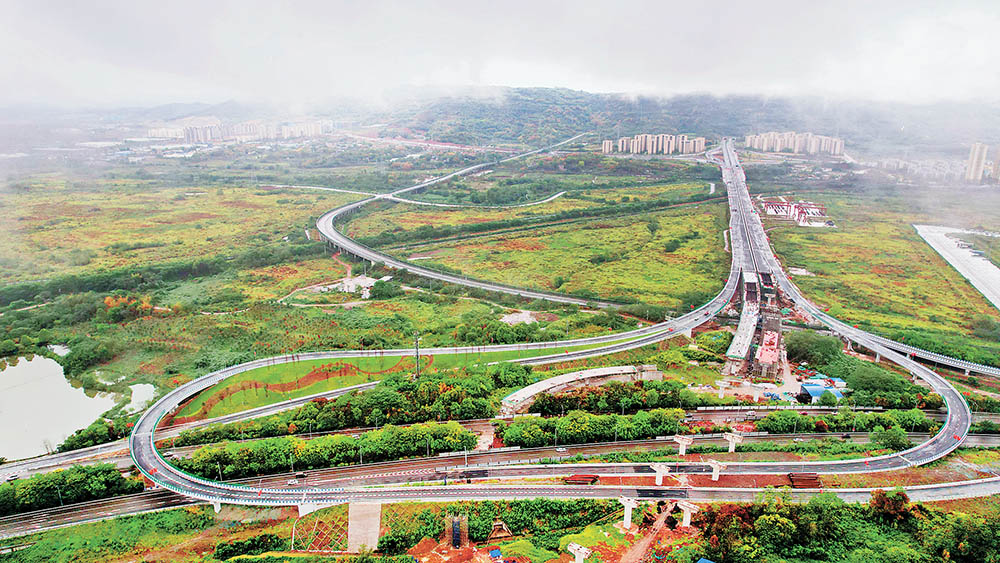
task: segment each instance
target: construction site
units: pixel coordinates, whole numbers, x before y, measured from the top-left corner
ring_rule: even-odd
[[[806,227],[835,227],[835,223],[828,215],[826,206],[808,201],[793,201],[785,196],[772,196],[766,197],[758,196],[758,203],[768,217],[772,219],[792,222],[799,226]]]

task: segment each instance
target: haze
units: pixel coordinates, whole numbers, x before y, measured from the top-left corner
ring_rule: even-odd
[[[6,2],[0,24],[0,82],[0,105],[107,106],[192,101],[214,102],[232,99],[302,105],[343,96],[368,97],[410,86],[554,86],[593,91],[668,95],[689,92],[801,95],[920,103],[995,99],[1000,86],[994,55],[1000,51],[1000,10],[995,2],[844,2],[821,4],[806,2],[735,3],[595,2],[551,3],[400,2],[396,3],[301,2],[291,3],[259,2],[31,2]]]

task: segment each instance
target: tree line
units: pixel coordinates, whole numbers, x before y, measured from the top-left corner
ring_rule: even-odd
[[[145,488],[141,480],[123,477],[119,470],[111,463],[84,466],[76,465],[67,469],[38,474],[11,482],[0,484],[0,516],[33,511],[69,504],[140,492]]]
[[[455,421],[441,423],[430,422],[406,427],[388,426],[362,433],[358,438],[347,435],[328,435],[306,440],[292,436],[278,437],[246,442],[233,442],[200,447],[189,457],[172,459],[171,463],[180,469],[206,479],[230,479],[309,469],[318,469],[364,462],[388,461],[455,451],[473,450],[477,442],[476,436]]]
[[[692,429],[682,424],[685,413],[680,409],[653,409],[641,411],[633,415],[598,415],[580,411],[572,411],[563,416],[551,418],[531,417],[518,417],[509,423],[501,421],[494,422],[496,435],[501,438],[506,446],[517,446],[529,448],[568,444],[577,444],[644,439],[685,433],[730,431],[729,426],[697,427]]]

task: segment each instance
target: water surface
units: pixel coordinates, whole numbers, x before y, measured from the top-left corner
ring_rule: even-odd
[[[63,375],[62,367],[53,359],[35,355],[32,359],[19,358],[16,365],[10,365],[0,373],[0,456],[12,460],[39,455],[55,449],[64,439],[78,429],[87,426],[116,404],[113,394],[100,393],[92,397],[87,395],[82,388],[73,388]]]

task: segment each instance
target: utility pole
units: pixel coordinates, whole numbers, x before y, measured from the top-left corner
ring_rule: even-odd
[[[221,468],[221,462],[218,462],[217,460],[217,465],[219,473],[219,481],[221,481],[223,480]]]

